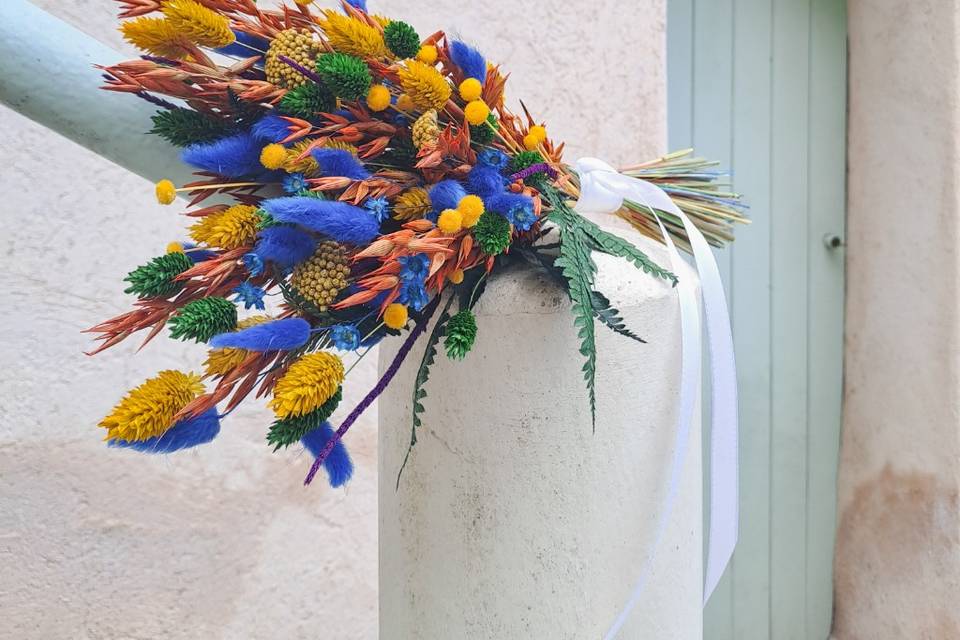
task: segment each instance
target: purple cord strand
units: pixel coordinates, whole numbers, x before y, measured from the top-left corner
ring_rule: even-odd
[[[157,106],[170,110],[174,110],[178,109],[178,106],[163,99],[153,95],[145,91],[141,91],[134,94],[142,99]]]
[[[410,333],[383,375],[375,386],[353,410],[326,444],[314,461],[304,481],[304,485],[310,484],[320,467],[346,432],[359,417],[385,389],[397,372],[416,341],[424,332],[439,303],[441,296],[437,295],[425,309],[419,321]]]
[[[303,66],[285,55],[279,55],[278,59],[294,69],[306,77],[319,84],[323,84],[323,80],[319,75]]]
[[[552,179],[556,179],[558,175],[555,169],[546,163],[536,163],[510,176],[512,180],[524,179],[538,172],[546,172]]]

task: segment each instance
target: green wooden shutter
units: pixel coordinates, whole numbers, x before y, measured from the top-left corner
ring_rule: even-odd
[[[837,461],[841,414],[843,299],[843,248],[827,248],[824,236],[843,237],[845,194],[846,20],[844,0],[668,0],[668,69],[669,137],[671,149],[693,146],[699,155],[720,159],[734,171],[733,184],[751,206],[752,225],[740,229],[733,251],[717,253],[730,295],[738,362],[741,405],[741,535],[733,563],[706,610],[705,637],[709,640],[826,640],[832,616],[832,568],[835,525]]]

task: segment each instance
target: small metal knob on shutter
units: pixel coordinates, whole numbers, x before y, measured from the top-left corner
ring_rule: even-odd
[[[845,245],[844,239],[840,236],[834,233],[828,233],[823,236],[823,242],[825,247],[830,250],[835,250]]]

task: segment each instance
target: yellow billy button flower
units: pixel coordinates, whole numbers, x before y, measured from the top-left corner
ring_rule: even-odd
[[[275,385],[270,405],[277,416],[282,419],[306,415],[321,406],[336,393],[344,378],[344,367],[339,357],[328,352],[318,352],[303,356],[292,364]]]
[[[464,271],[461,269],[456,269],[448,274],[448,280],[454,284],[459,284],[463,282],[464,278]]]
[[[378,84],[371,87],[367,95],[366,100],[367,104],[372,111],[378,112],[386,110],[391,105],[391,97],[389,89],[386,86]]]
[[[174,241],[169,243],[166,248],[166,254],[175,253],[185,253],[182,243]]]
[[[486,103],[481,100],[474,100],[466,105],[464,112],[468,122],[472,125],[476,126],[485,122],[490,113],[490,110]]]
[[[389,328],[397,330],[401,329],[406,325],[408,318],[408,311],[406,306],[398,303],[391,303],[385,310],[383,316],[383,323]]]
[[[155,190],[156,197],[159,203],[163,205],[168,205],[174,202],[176,198],[176,189],[174,183],[168,179],[164,179],[156,183]]]
[[[261,152],[260,157],[261,164],[266,168],[272,170],[280,169],[285,163],[287,159],[287,149],[281,144],[274,143],[265,146]]]
[[[484,205],[482,199],[475,195],[466,195],[459,202],[457,208],[462,215],[462,223],[464,227],[471,228],[476,225],[480,217],[484,212]]]
[[[530,128],[528,133],[536,138],[540,142],[544,142],[547,137],[547,133],[545,127],[541,125],[535,125]]]
[[[416,108],[412,99],[408,94],[404,93],[399,96],[396,103],[396,108],[401,111],[407,112],[411,112]]]
[[[438,218],[437,226],[444,234],[454,234],[461,230],[463,226],[463,218],[461,212],[455,209],[445,209]]]
[[[532,133],[528,133],[523,139],[523,143],[525,148],[532,151],[537,149],[541,141]]]
[[[467,103],[480,99],[483,87],[479,80],[475,78],[466,78],[459,86],[459,93],[462,99]]]
[[[433,45],[422,45],[417,55],[417,59],[426,64],[431,65],[436,63],[438,56],[437,48]]]

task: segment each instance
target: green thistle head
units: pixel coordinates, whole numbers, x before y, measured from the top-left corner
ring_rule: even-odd
[[[336,107],[336,97],[325,87],[313,82],[309,82],[287,92],[280,101],[278,107],[281,112],[296,117],[307,119],[315,116],[320,112],[332,112]]]
[[[462,360],[472,348],[477,334],[477,324],[473,313],[468,309],[463,309],[449,320],[446,330],[446,335],[444,343],[448,357],[452,359]]]
[[[298,441],[308,433],[320,427],[332,414],[339,404],[342,398],[342,385],[328,400],[315,410],[302,416],[292,417],[276,420],[270,428],[267,437],[268,444],[273,446],[275,451],[288,446]]]
[[[503,216],[491,211],[487,211],[482,214],[473,230],[474,236],[484,253],[488,255],[497,255],[501,253],[509,246],[511,239],[511,225]]]
[[[348,101],[357,100],[365,96],[372,82],[372,77],[366,63],[361,59],[351,55],[337,52],[322,55],[317,59],[316,70],[335,96]]]
[[[499,128],[499,123],[495,115],[492,113],[488,116],[486,124],[476,125],[469,125],[471,141],[482,146],[488,144],[494,140],[496,132]]]
[[[216,297],[208,297],[192,301],[180,309],[169,321],[171,328],[171,336],[175,339],[193,340],[197,342],[207,342],[215,335],[235,330],[237,322],[237,313],[235,305],[224,298]]]
[[[192,261],[183,252],[177,251],[153,258],[149,263],[139,266],[123,279],[131,285],[123,292],[136,294],[138,298],[167,298],[180,291],[183,286],[183,282],[173,280],[176,276],[192,267]]]
[[[533,150],[531,151],[523,151],[512,157],[510,167],[511,173],[517,173],[535,164],[546,162],[539,151]],[[539,171],[524,179],[525,184],[532,186],[540,190],[543,190],[545,184],[549,184],[549,177],[545,172]]]
[[[387,46],[398,58],[404,59],[413,57],[418,53],[420,46],[420,37],[412,26],[402,21],[391,21],[384,29],[384,39]]]
[[[165,111],[160,111],[151,117],[154,127],[148,132],[160,136],[175,146],[184,147],[192,144],[210,142],[230,134],[230,128],[224,123],[193,110],[182,108],[176,108]]]

